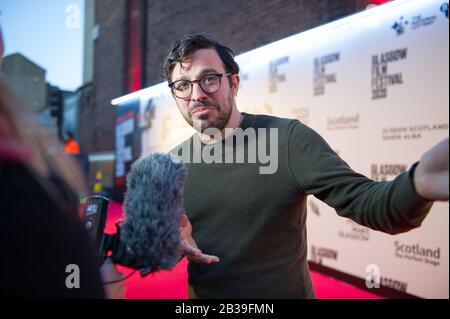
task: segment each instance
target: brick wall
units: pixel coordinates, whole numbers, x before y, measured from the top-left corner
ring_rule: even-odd
[[[147,85],[152,85],[161,81],[161,65],[173,41],[186,34],[197,32],[206,32],[212,35],[239,54],[314,27],[337,19],[364,8],[367,0],[244,0],[186,0],[161,1],[149,1],[147,13],[147,37],[146,72]]]
[[[195,32],[207,32],[234,50],[238,54],[337,19],[365,8],[368,0],[215,0],[147,0],[147,14],[146,29],[145,76],[146,82],[143,87],[162,82],[162,70],[161,66],[171,44],[182,35]],[[125,93],[125,86],[126,0],[96,0],[95,19],[100,28],[99,36],[94,45],[94,82],[86,88],[79,114],[80,142],[88,152],[110,151],[114,149],[115,112],[109,101]]]
[[[99,36],[94,45],[94,79],[92,84],[87,86],[82,95],[79,116],[79,130],[80,142],[84,147],[88,153],[106,151],[112,151],[114,148],[115,126],[115,111],[110,103],[112,99],[125,93],[124,87],[125,53],[126,0],[96,0],[95,19],[95,23],[99,25]]]

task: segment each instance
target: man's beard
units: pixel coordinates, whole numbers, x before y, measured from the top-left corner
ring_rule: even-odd
[[[185,120],[196,130],[201,133],[210,128],[214,128],[220,131],[225,128],[231,116],[233,105],[233,96],[230,94],[228,97],[225,105],[220,106],[216,103],[210,102],[207,100],[194,104],[190,110],[188,116],[185,116]],[[213,108],[218,111],[219,115],[218,117],[213,116],[208,113],[196,116],[193,120],[192,113],[195,109],[200,107],[208,107]]]

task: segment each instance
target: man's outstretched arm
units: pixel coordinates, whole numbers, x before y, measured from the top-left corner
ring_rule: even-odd
[[[441,142],[425,153],[417,164],[391,181],[376,182],[354,171],[336,154],[322,137],[314,131],[301,123],[296,123],[290,136],[289,155],[289,163],[293,178],[301,190],[307,195],[313,195],[335,209],[340,216],[349,218],[360,224],[370,228],[391,234],[395,234],[405,232],[420,226],[430,210],[434,200],[448,200],[448,139]]]

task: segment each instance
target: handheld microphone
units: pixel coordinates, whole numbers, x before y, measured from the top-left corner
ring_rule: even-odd
[[[142,276],[161,269],[172,269],[182,256],[180,245],[181,241],[179,228],[181,219],[184,212],[184,189],[187,173],[185,164],[173,162],[170,155],[155,153],[140,159],[132,165],[131,169],[127,176],[127,189],[124,202],[125,220],[121,223],[116,224],[117,230],[115,234],[109,235],[103,233],[107,214],[108,199],[103,196],[94,195],[87,199],[82,217],[83,223],[98,249],[101,262],[109,255],[114,263],[139,270]]]
[[[100,263],[102,263],[106,257],[106,251],[104,248],[106,244],[106,237],[104,233],[104,229],[106,224],[107,216],[107,211],[109,203],[109,199],[107,197],[99,195],[94,195],[87,198],[85,202],[82,217],[82,223],[89,238],[94,245],[95,250],[100,258]]]

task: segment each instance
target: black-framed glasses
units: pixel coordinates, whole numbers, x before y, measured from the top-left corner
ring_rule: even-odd
[[[178,80],[173,82],[168,85],[171,89],[172,93],[177,97],[181,99],[185,99],[191,96],[193,88],[193,83],[199,83],[200,88],[207,94],[211,94],[216,92],[220,89],[221,85],[221,78],[224,76],[231,76],[233,73],[214,73],[205,75],[199,79],[191,81],[187,80]]]

